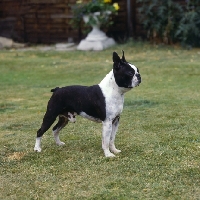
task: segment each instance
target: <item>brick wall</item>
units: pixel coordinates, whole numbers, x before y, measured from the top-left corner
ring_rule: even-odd
[[[70,24],[70,19],[73,17],[71,13],[71,5],[75,4],[76,0],[0,0],[0,36],[4,36],[9,37],[21,42],[40,43],[45,43],[66,42],[68,38],[72,38],[76,41],[79,41],[84,36],[83,32],[80,27],[79,29],[74,29]],[[106,30],[108,34],[116,38],[122,38],[126,35],[128,31],[127,16],[127,5],[125,0],[115,0],[115,2],[118,2],[120,6],[119,14],[114,19],[115,21],[113,26],[108,30]]]

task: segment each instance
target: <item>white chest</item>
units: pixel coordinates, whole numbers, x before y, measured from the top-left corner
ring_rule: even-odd
[[[112,97],[108,96],[105,97],[106,101],[106,113],[109,118],[115,118],[115,117],[120,115],[123,109],[124,100],[123,95],[119,95],[115,96]]]
[[[99,85],[105,98],[106,106],[106,114],[107,118],[114,119],[115,117],[120,115],[123,109],[124,99],[124,93],[123,89],[118,87],[115,81],[114,76],[112,70],[110,73],[106,75],[106,76],[101,82]]]

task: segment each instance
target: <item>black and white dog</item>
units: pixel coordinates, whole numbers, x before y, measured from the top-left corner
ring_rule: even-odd
[[[133,65],[129,63],[125,60],[124,51],[121,60],[116,52],[113,52],[113,68],[107,76],[97,85],[89,86],[70,86],[59,88],[52,89],[53,94],[50,99],[47,106],[47,110],[44,116],[43,121],[41,127],[37,132],[37,136],[35,145],[34,150],[41,153],[41,140],[43,135],[50,127],[54,122],[59,115],[58,123],[53,127],[53,134],[57,145],[64,145],[65,143],[60,141],[59,137],[59,133],[61,129],[67,125],[68,121],[75,122],[75,115],[79,115],[86,118],[96,122],[102,122],[103,126],[102,137],[102,146],[104,153],[106,157],[114,157],[114,154],[122,152],[116,148],[114,143],[116,134],[118,127],[120,116],[123,109],[124,99],[124,93],[139,85],[141,82],[141,77],[138,69]]]

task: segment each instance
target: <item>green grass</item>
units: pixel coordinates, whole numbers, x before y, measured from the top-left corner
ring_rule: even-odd
[[[103,199],[113,200],[148,199],[183,199],[187,200],[200,199],[200,65],[200,49],[194,49],[189,51],[176,47],[168,47],[154,46],[144,43],[130,43],[125,45],[119,45],[101,52],[82,52],[78,51],[62,52],[48,52],[32,51],[22,52],[13,50],[0,52],[0,184],[0,199]],[[126,59],[138,67],[142,77],[142,84],[125,95],[125,103],[116,140],[116,146],[123,151],[115,158],[109,159],[104,157],[101,147],[101,125],[79,117],[77,119],[77,123],[68,125],[61,133],[61,139],[67,144],[62,147],[56,146],[50,129],[44,136],[42,143],[43,152],[39,153],[33,152],[36,134],[41,124],[48,100],[51,94],[50,89],[55,87],[75,84],[90,85],[99,83],[112,67],[112,53],[115,49],[121,55],[121,49],[125,51]]]

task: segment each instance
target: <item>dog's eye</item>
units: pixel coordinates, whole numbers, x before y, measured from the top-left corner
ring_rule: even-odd
[[[131,72],[127,72],[126,75],[131,77],[134,76],[134,73],[130,71]]]

